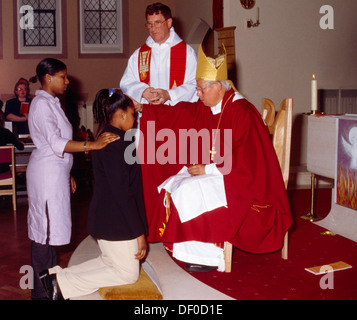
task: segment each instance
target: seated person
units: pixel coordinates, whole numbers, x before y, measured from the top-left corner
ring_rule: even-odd
[[[0,146],[4,146],[8,144],[13,144],[17,149],[22,150],[24,149],[24,144],[16,138],[16,137],[12,132],[5,128],[4,127],[4,115],[2,111],[0,111]],[[3,173],[9,171],[9,164],[5,163],[1,163],[3,164],[0,164],[0,173]]]
[[[236,91],[227,78],[227,68],[226,53],[215,58],[207,58],[200,46],[196,76],[198,103],[180,102],[173,108],[162,105],[136,105],[137,111],[142,111],[140,139],[138,152],[142,166],[144,194],[149,229],[148,242],[163,242],[168,248],[173,250],[173,256],[179,260],[186,262],[188,270],[198,271],[197,265],[214,267],[221,271],[225,270],[222,244],[227,241],[242,250],[253,253],[267,253],[282,249],[284,236],[292,224],[292,217],[279,163],[267,129],[257,109]],[[158,188],[170,177],[186,173],[181,171],[185,165],[191,178],[206,188],[197,187],[191,192],[182,192],[176,203],[175,194],[167,196],[172,190],[165,189],[158,193]],[[226,204],[212,209],[206,209],[206,204],[212,200],[218,191],[226,195]],[[211,184],[215,188],[208,188],[205,181],[211,178],[220,177],[221,183]],[[183,218],[179,209],[185,206],[193,216]],[[196,205],[197,199],[203,199],[200,204],[203,209],[198,212],[191,212]],[[194,198],[190,197],[197,189],[207,190]],[[188,183],[180,188],[190,187],[195,183]],[[165,132],[167,137],[161,136]]]
[[[29,83],[25,78],[20,78],[18,82],[15,84],[14,93],[16,98],[11,99],[6,102],[5,111],[5,117],[6,121],[13,121],[13,133],[18,135],[21,134],[29,134],[28,123],[27,125],[28,115],[28,110],[23,115],[21,112],[21,107],[24,102],[30,104],[32,99],[29,94],[30,90],[29,87]]]

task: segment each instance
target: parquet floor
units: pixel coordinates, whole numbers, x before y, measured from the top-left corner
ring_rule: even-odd
[[[30,300],[30,289],[22,289],[20,285],[20,280],[26,284],[23,279],[27,272],[21,273],[21,267],[30,265],[30,241],[27,236],[27,209],[28,211],[27,197],[18,197],[17,205],[18,205],[16,216],[12,210],[11,198],[0,199],[0,228],[1,232],[0,245],[0,300]],[[85,228],[88,207],[91,196],[91,191],[89,187],[81,186],[76,194],[72,197],[72,210],[73,222],[72,235],[73,239],[70,245],[58,248],[59,265],[66,267],[71,256],[77,246],[87,235]]]

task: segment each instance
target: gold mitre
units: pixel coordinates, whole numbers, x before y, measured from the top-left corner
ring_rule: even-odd
[[[197,61],[196,80],[213,81],[228,81],[234,91],[238,92],[234,85],[232,81],[228,79],[227,55],[225,47],[223,43],[221,48],[220,52],[215,58],[207,57],[204,52],[201,43],[198,53]]]
[[[215,81],[221,81],[228,80],[227,65],[226,50],[223,44],[219,54],[216,58],[207,57],[204,52],[201,44],[199,48],[197,62],[196,80]]]

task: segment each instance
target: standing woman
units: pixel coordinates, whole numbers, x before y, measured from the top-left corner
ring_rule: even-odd
[[[32,299],[44,299],[46,296],[37,274],[47,268],[52,267],[57,264],[56,246],[66,245],[70,242],[71,234],[71,222],[70,193],[75,191],[76,187],[74,180],[69,176],[73,161],[73,157],[71,153],[102,149],[108,144],[118,139],[118,136],[111,133],[104,134],[95,141],[78,142],[72,140],[72,127],[65,115],[57,96],[65,92],[69,83],[67,76],[67,69],[64,63],[56,59],[46,58],[39,63],[36,69],[36,75],[41,84],[41,90],[36,91],[36,96],[33,100],[31,105],[28,122],[31,136],[36,148],[31,155],[27,170],[27,184],[29,208],[28,217],[28,234],[31,242],[31,263],[34,273],[34,287],[32,291]]]
[[[99,126],[98,132],[112,132],[117,134],[122,138],[101,150],[93,152],[94,191],[88,214],[87,229],[88,233],[97,240],[101,253],[98,257],[64,269],[59,266],[41,272],[40,277],[48,296],[52,300],[68,299],[89,294],[103,287],[124,285],[136,282],[139,278],[140,266],[139,261],[145,257],[147,249],[146,237],[147,227],[142,185],[141,169],[139,164],[135,161],[136,151],[132,150],[133,140],[133,134],[126,140],[126,132],[131,130],[135,122],[134,106],[130,98],[122,93],[121,90],[109,89],[103,89],[98,92],[93,105],[93,115]]]

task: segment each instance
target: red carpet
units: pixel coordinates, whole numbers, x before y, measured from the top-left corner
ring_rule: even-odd
[[[310,211],[310,190],[293,190],[288,192],[295,223],[290,232],[289,241],[289,260],[282,260],[280,252],[271,254],[257,255],[246,253],[235,248],[233,254],[232,273],[224,273],[213,271],[205,273],[190,273],[199,280],[224,293],[238,300],[357,300],[357,243],[340,236],[323,236],[319,233],[325,230],[308,221],[303,220],[299,217]],[[322,275],[315,275],[308,272],[303,268],[333,263],[339,261],[343,261],[353,266],[352,269],[344,270],[333,273],[332,289],[321,289],[320,284],[320,279],[326,284],[328,279]],[[331,200],[331,189],[319,189],[316,194],[315,212],[321,216],[326,216],[330,210]],[[176,261],[183,268],[183,263]]]

